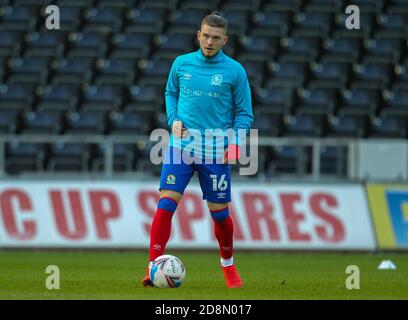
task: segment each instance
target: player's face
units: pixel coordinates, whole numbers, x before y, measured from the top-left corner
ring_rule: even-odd
[[[197,31],[197,36],[203,55],[207,57],[211,57],[218,53],[221,48],[226,44],[228,40],[228,35],[227,37],[223,28],[212,27],[206,24],[201,25],[201,30]]]

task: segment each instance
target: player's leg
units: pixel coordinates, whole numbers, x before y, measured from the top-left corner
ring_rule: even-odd
[[[229,214],[228,203],[213,203],[208,201],[208,207],[214,222],[214,233],[219,244],[221,268],[223,272],[226,281],[226,285],[230,288],[237,288],[242,287],[242,280],[234,264],[233,259],[233,222]]]
[[[151,225],[150,238],[149,264],[158,257],[163,254],[171,233],[171,228],[172,218],[179,202],[182,196],[182,193],[170,190],[162,190],[160,192],[160,198],[157,206],[157,210]],[[146,274],[142,280],[143,286],[153,286],[149,276],[149,267],[147,267]]]
[[[171,230],[171,226],[172,218],[179,202],[182,196],[182,193],[176,191],[163,189],[160,192],[160,198],[157,207],[157,211],[153,219],[151,227],[150,238],[150,246],[149,261],[153,261],[155,259],[159,256],[163,254],[167,243],[170,237]]]
[[[230,175],[230,168],[228,164],[203,164],[198,166],[200,184],[203,192],[203,198],[207,200],[207,204],[214,222],[214,233],[219,244],[221,267],[225,277],[227,286],[232,288],[241,287],[242,283],[241,279],[233,263],[233,222],[229,214],[228,204],[231,200]]]
[[[162,166],[160,186],[160,198],[157,206],[157,210],[152,222],[150,236],[149,263],[159,256],[163,254],[171,232],[171,221],[178,204],[186,187],[194,173],[192,166],[182,161],[181,162],[173,163],[173,157],[165,158],[170,154],[177,153],[177,150],[170,148],[166,153],[164,162]],[[142,280],[142,284],[145,286],[152,286],[152,285],[147,274]]]

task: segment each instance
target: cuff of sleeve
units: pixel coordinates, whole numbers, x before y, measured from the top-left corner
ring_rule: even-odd
[[[234,129],[235,133],[235,135],[234,136],[230,138],[229,143],[230,145],[234,145],[234,144],[238,146],[242,149],[243,148],[245,148],[245,141],[247,133],[247,130],[240,128],[242,129]]]
[[[225,156],[227,160],[235,160],[235,161],[240,159],[240,148],[238,145],[234,144],[229,144],[226,151]]]

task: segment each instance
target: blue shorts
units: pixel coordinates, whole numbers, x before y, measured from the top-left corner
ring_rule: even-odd
[[[198,171],[198,175],[199,181],[203,195],[203,199],[215,203],[226,203],[231,201],[231,193],[230,164],[218,164],[216,163],[206,164],[204,160],[200,161],[203,163],[194,163],[190,157],[188,161],[181,154],[181,150],[171,147],[165,152],[164,156],[161,174],[160,186],[160,190],[171,190],[183,194],[189,182],[195,171]]]

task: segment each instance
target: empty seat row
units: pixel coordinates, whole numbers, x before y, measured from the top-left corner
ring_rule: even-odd
[[[106,163],[106,151],[107,145],[102,143],[90,144],[66,143],[22,143],[14,142],[6,144],[5,151],[5,169],[8,174],[15,174],[46,171],[53,172],[104,172]],[[279,146],[274,147],[268,146],[260,146],[259,169],[256,176],[300,173],[311,174],[311,147]],[[160,175],[161,166],[153,164],[150,160],[150,151],[154,144],[141,142],[133,143],[114,143],[112,152],[113,166],[113,172],[149,172],[157,176]],[[344,147],[328,146],[322,146],[320,150],[320,173],[341,176],[346,176],[346,151]]]

